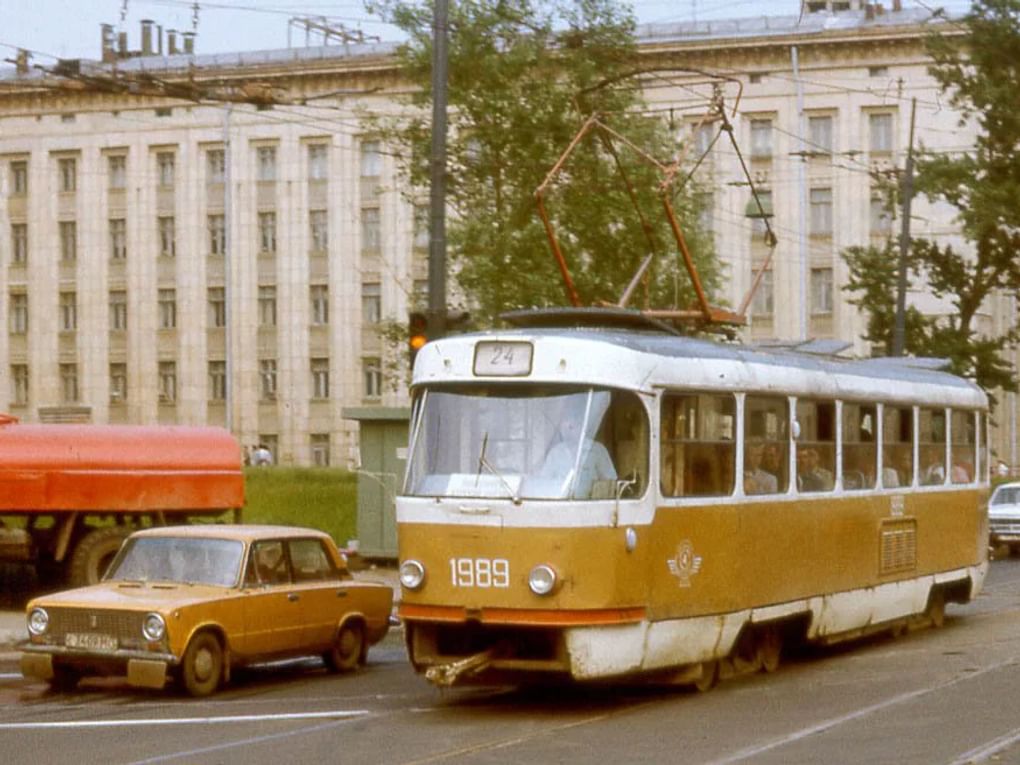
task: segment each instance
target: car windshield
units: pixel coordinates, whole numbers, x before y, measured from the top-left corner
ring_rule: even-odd
[[[1011,505],[1020,503],[1020,486],[1000,486],[994,493],[990,502],[991,505]]]
[[[635,394],[624,391],[566,386],[481,385],[427,390],[417,396],[412,427],[413,440],[404,490],[405,495],[527,499],[609,499],[616,495],[637,496],[647,486],[648,422],[643,405]]]
[[[104,578],[109,581],[170,582],[213,585],[229,587],[237,584],[244,547],[243,543],[235,540],[162,536],[132,538],[127,541]]]

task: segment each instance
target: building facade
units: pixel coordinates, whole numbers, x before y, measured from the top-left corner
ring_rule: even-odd
[[[351,465],[357,458],[357,424],[343,418],[344,407],[406,404],[404,349],[382,339],[387,322],[403,322],[425,287],[428,238],[424,206],[403,188],[396,159],[368,128],[363,115],[394,113],[403,90],[389,45],[242,53],[228,56],[151,55],[85,68],[111,84],[119,75],[148,75],[141,93],[81,84],[80,80],[9,71],[0,78],[0,237],[0,390],[9,392],[0,405],[25,420],[78,418],[98,422],[217,424],[229,426],[246,447],[264,442],[279,463]],[[849,8],[857,3],[813,3],[817,10],[795,17],[645,27],[641,31],[642,83],[649,103],[673,121],[680,144],[705,157],[697,176],[710,201],[706,221],[727,271],[722,301],[736,307],[744,301],[756,271],[768,263],[748,312],[745,340],[831,338],[847,340],[861,354],[866,320],[847,300],[842,249],[895,237],[900,223],[888,193],[907,151],[911,106],[916,98],[916,145],[953,152],[969,145],[926,70],[927,12]],[[957,237],[950,212],[915,199],[912,233],[945,240]],[[748,166],[779,242],[771,256],[740,162]],[[733,125],[737,150],[707,114],[712,97],[721,97]],[[1009,414],[1001,418],[995,450],[1011,464],[1017,463]],[[981,318],[989,330],[1012,321],[1012,306],[999,300]],[[949,311],[918,289],[908,299],[930,313]],[[192,101],[167,96],[185,86]]]

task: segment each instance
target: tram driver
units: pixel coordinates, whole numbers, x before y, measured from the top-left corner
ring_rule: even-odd
[[[596,482],[605,481],[616,482],[617,473],[608,451],[603,444],[585,434],[583,439],[580,434],[583,417],[564,416],[559,425],[558,434],[545,456],[539,475],[544,478],[562,479],[570,475],[576,464],[578,468],[578,473],[573,483],[572,497],[579,499],[591,498]],[[580,459],[577,451],[580,443]]]

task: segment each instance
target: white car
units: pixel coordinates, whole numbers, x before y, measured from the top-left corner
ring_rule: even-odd
[[[1011,482],[998,485],[990,497],[988,509],[989,520],[990,542],[993,547],[1004,544],[1009,546],[1011,553],[1020,552],[1020,482]]]

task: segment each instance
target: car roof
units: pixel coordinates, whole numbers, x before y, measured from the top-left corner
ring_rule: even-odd
[[[1008,482],[997,485],[994,489],[994,491],[998,491],[1002,489],[1015,489],[1020,488],[1020,482]]]
[[[312,537],[330,539],[329,535],[319,530],[303,527],[276,525],[266,525],[242,524],[238,525],[216,524],[196,524],[177,526],[154,527],[135,532],[131,537],[174,537],[209,538],[235,540],[247,542],[268,538],[302,538]]]

